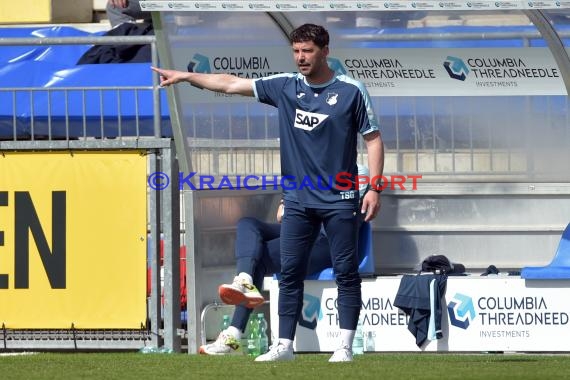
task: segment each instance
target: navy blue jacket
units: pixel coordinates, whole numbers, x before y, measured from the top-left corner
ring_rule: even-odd
[[[417,347],[421,347],[428,337],[428,333],[430,318],[434,319],[436,338],[439,339],[443,337],[441,326],[442,311],[441,304],[445,295],[446,287],[447,275],[421,274],[416,275],[404,275],[401,280],[399,288],[394,302],[394,306],[398,307],[409,316],[408,329],[416,338]],[[434,297],[432,301],[430,297],[430,283],[435,279],[435,284],[433,293]],[[433,302],[433,316],[431,311]]]

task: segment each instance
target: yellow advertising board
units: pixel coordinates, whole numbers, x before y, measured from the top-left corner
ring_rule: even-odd
[[[42,22],[50,22],[52,14],[51,3],[49,0],[24,0],[15,2],[11,1],[3,1],[0,7],[0,21],[3,23],[19,23]]]
[[[92,21],[93,17],[94,4],[93,0],[19,0],[17,1],[3,0],[0,3],[0,24],[48,23],[88,23]]]
[[[5,153],[0,156],[0,323],[11,329],[49,329],[74,327],[79,329],[138,328],[146,321],[146,157],[137,151],[124,152],[55,152],[45,153],[31,152]]]

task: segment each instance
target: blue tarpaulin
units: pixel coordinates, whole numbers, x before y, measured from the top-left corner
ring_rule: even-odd
[[[153,104],[151,91],[117,90],[80,90],[91,87],[107,87],[111,88],[152,86],[152,74],[149,63],[76,64],[82,56],[92,45],[38,45],[31,46],[0,46],[0,131],[0,138],[12,138],[14,117],[16,121],[16,135],[24,138],[33,134],[37,136],[47,135],[50,127],[52,137],[66,136],[65,128],[69,137],[89,136],[102,137],[112,137],[118,133],[119,114],[121,123],[121,131],[123,135],[135,134],[136,115],[138,115],[139,135],[153,135]],[[89,33],[70,27],[50,27],[48,28],[0,28],[0,38],[16,38],[75,37],[98,36],[103,33]],[[168,111],[165,94],[161,91],[163,125],[167,127]],[[78,90],[67,91],[57,90],[59,88],[77,88]],[[39,89],[35,91],[28,91],[29,87]],[[87,129],[83,130],[84,119]],[[102,132],[101,124],[105,124]]]

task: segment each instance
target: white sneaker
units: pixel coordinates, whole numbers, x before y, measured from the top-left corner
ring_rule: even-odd
[[[232,284],[223,284],[219,286],[219,296],[224,303],[231,305],[243,305],[248,308],[254,308],[264,302],[264,298],[256,287],[256,286],[250,283],[241,277],[236,275]]]
[[[232,336],[222,331],[219,335],[217,339],[212,343],[200,346],[199,351],[200,354],[211,355],[223,355],[230,354],[236,351],[239,347],[239,341]]]
[[[278,340],[270,347],[268,352],[259,356],[254,360],[257,362],[280,361],[290,361],[294,359],[293,348],[288,348],[279,340]]]
[[[349,362],[353,361],[353,356],[351,348],[348,346],[342,346],[335,351],[329,360],[329,362]]]

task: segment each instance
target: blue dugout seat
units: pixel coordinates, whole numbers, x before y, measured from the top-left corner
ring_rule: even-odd
[[[546,280],[559,279],[570,279],[570,222],[565,229],[560,240],[557,250],[553,259],[547,266],[539,267],[524,267],[521,271],[521,278],[528,279]]]
[[[375,271],[375,265],[372,235],[372,229],[369,222],[363,222],[359,232],[358,252],[359,264],[359,272],[362,277],[373,276]],[[307,275],[306,279],[311,280],[334,280],[335,276],[333,268],[327,268],[322,271]]]

